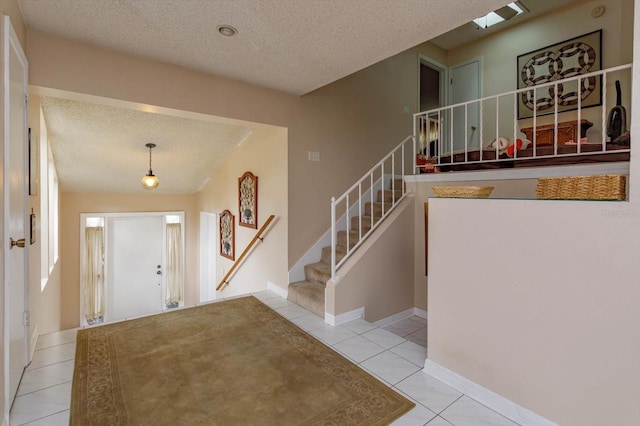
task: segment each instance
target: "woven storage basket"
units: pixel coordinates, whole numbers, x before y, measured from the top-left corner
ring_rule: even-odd
[[[434,186],[432,188],[436,196],[436,197],[449,198],[485,198],[489,196],[494,188],[495,187],[465,186],[450,186],[444,187]]]
[[[622,175],[599,175],[595,176],[562,177],[552,178],[537,178],[536,195],[538,199],[590,200],[624,200],[626,197],[626,177]]]

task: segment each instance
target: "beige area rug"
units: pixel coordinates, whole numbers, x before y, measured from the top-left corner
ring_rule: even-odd
[[[78,335],[71,405],[71,425],[344,425],[385,425],[411,409],[413,404],[364,371],[286,320],[253,297],[245,297],[133,320],[80,330]]]

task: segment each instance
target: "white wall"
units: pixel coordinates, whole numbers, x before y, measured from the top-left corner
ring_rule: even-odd
[[[640,424],[640,281],[640,205],[626,202],[552,201],[532,200],[473,200],[431,199],[429,209],[429,360],[453,371],[560,425],[635,425]],[[499,227],[491,226],[497,211],[504,217]]]
[[[236,260],[272,213],[276,218],[265,234],[262,241],[257,242],[254,249],[230,280],[229,285],[223,288],[218,297],[227,297],[266,289],[269,281],[286,291],[288,285],[287,252],[288,219],[287,158],[287,129],[265,126],[258,126],[241,144],[215,173],[198,195],[199,210],[212,213],[220,213],[228,208],[235,217],[235,258]],[[258,177],[258,205],[257,209],[258,229],[239,226],[238,187],[238,180],[248,170]],[[208,261],[216,262],[217,282],[218,284],[235,262],[219,255],[219,248],[214,258]]]
[[[434,182],[411,182],[407,184],[407,189],[412,192],[415,199],[414,214],[414,220],[415,224],[414,231],[414,306],[420,309],[427,310],[428,290],[428,283],[425,271],[425,221],[424,204],[428,202],[430,197],[434,197],[432,186],[494,186],[490,198],[522,198],[535,199],[536,179],[516,179],[511,180],[492,181],[488,180],[480,181]],[[498,228],[503,218],[501,212],[497,212],[496,216],[487,223],[476,222],[480,226],[492,226]],[[436,175],[415,176],[415,180],[432,176]]]

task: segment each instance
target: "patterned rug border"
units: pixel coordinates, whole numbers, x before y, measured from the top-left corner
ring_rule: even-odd
[[[122,331],[155,326],[159,327],[174,320],[176,316],[189,317],[212,314],[231,307],[244,311],[245,315],[263,325],[259,330],[270,335],[272,339],[280,340],[306,360],[313,363],[327,378],[348,387],[353,397],[342,400],[339,408],[328,407],[324,412],[317,413],[313,419],[307,419],[304,424],[343,425],[385,425],[396,419],[413,408],[414,404],[355,364],[277,313],[255,297],[249,296],[206,304],[141,318],[84,329],[78,332],[75,367],[72,386],[71,425],[101,424],[118,425],[129,425],[126,403],[118,386],[120,369],[116,355],[115,336]],[[211,424],[216,424],[212,418]]]

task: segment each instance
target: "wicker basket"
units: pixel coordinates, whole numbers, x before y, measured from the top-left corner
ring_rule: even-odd
[[[536,195],[538,199],[589,200],[624,200],[626,197],[626,177],[622,175],[599,175],[595,176],[562,177],[552,178],[538,178],[536,190]]]
[[[434,186],[432,188],[436,196],[436,197],[447,198],[488,198],[494,188],[491,186],[486,187],[474,186]]]

